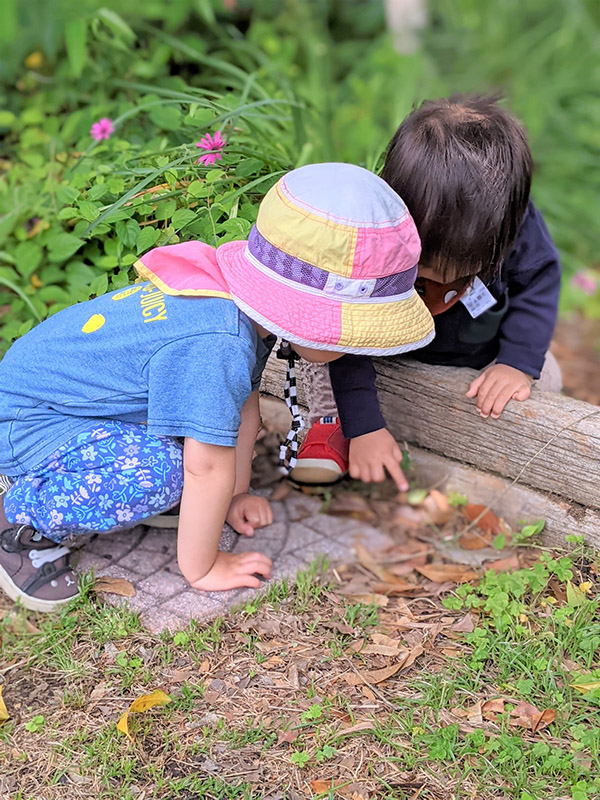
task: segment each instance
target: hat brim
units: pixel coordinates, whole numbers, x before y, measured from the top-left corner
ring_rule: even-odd
[[[368,302],[347,302],[324,296],[322,292],[294,286],[275,275],[269,275],[256,268],[245,255],[247,242],[235,241],[221,245],[217,250],[217,260],[233,299],[241,310],[267,330],[295,344],[313,349],[364,355],[387,356],[405,353],[425,346],[434,338],[435,332],[431,315],[414,289],[388,301],[382,298],[372,299]]]

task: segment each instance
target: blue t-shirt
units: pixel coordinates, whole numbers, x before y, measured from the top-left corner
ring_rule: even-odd
[[[170,297],[150,283],[141,283],[71,307],[46,320],[13,344],[0,364],[0,473],[13,476],[30,471],[60,446],[101,418],[147,424],[148,433],[192,438],[205,443],[228,446],[236,444],[242,408],[252,390],[257,387],[273,341],[259,338],[250,320],[230,300],[210,297]]]

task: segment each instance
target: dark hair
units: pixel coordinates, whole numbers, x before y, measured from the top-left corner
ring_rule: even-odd
[[[532,168],[532,160],[524,128],[516,118],[499,106],[497,96],[471,95],[454,95],[449,98],[424,102],[403,121],[389,144],[381,176],[404,200],[414,219],[422,241],[422,264],[440,273],[445,282],[478,274],[485,284],[494,278],[506,253],[516,236],[529,199]]]

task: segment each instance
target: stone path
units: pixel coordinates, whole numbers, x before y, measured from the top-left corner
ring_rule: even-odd
[[[124,578],[133,583],[136,593],[131,599],[105,593],[102,598],[113,604],[128,603],[131,608],[140,612],[141,621],[152,632],[181,629],[187,626],[191,619],[204,622],[223,614],[246,598],[255,595],[257,590],[241,589],[224,592],[202,592],[191,589],[179,571],[176,560],[176,531],[139,526],[129,531],[95,536],[76,554],[77,571],[84,572],[93,567],[96,575]],[[227,526],[221,536],[220,549],[236,552],[258,550],[267,554],[273,561],[272,581],[293,576],[319,555],[326,555],[333,561],[346,559],[351,555],[353,543],[358,534],[373,540],[380,535],[377,530],[356,520],[319,514],[320,500],[307,495],[293,493],[283,501],[273,503],[274,524],[257,532],[253,538],[240,536]]]

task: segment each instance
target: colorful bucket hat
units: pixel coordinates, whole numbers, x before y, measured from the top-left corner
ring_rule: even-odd
[[[234,302],[252,319],[292,343],[315,349],[379,356],[399,354],[425,346],[435,337],[432,317],[414,288],[421,245],[414,222],[401,198],[378,176],[360,167],[339,162],[304,166],[285,175],[272,187],[260,205],[256,224],[250,231],[248,242],[234,241],[217,248],[217,260]]]
[[[379,177],[363,168],[339,162],[304,166],[285,175],[271,188],[260,205],[256,224],[252,228],[247,241],[233,241],[215,249],[197,241],[156,248],[142,256],[135,266],[141,276],[157,284],[165,293],[177,295],[231,297],[241,310],[269,331],[294,344],[321,350],[381,356],[403,353],[425,346],[435,337],[432,317],[414,287],[421,245],[415,225],[402,199]]]

